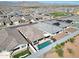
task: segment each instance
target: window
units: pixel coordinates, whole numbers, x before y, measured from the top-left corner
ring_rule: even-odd
[[[36,41],[32,42],[34,43],[38,42]]]
[[[22,48],[26,47],[26,45],[23,45]]]
[[[42,38],[37,41],[40,41],[44,38]]]
[[[44,38],[49,38],[51,36],[47,36]]]

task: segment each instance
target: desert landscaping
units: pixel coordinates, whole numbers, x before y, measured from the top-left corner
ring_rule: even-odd
[[[57,58],[61,57],[66,58],[78,58],[79,56],[79,35],[77,35],[74,37],[67,40],[69,41],[64,42],[59,45],[56,46],[50,50],[50,51],[43,55],[45,56],[42,57],[47,58]]]

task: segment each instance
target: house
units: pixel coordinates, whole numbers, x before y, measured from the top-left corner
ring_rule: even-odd
[[[9,19],[14,23],[12,24],[18,25],[22,23],[32,22],[33,19],[34,21],[33,17],[25,15],[26,16],[14,16]]]
[[[5,21],[6,26],[9,26],[13,24],[13,22],[10,22],[12,21],[8,18],[4,18],[4,23]]]
[[[43,20],[50,20],[51,18],[52,17],[48,14],[43,14],[42,18],[43,16]]]
[[[50,20],[51,18],[51,16],[47,13],[33,13],[32,16],[37,20]]]
[[[0,26],[4,26],[4,21],[3,23],[4,19],[0,17]]]
[[[44,37],[43,33],[44,35],[45,33],[44,32],[39,30],[39,29],[34,28],[33,26],[29,25],[30,26],[26,26],[17,28],[20,32],[32,42],[36,39],[38,39]]]
[[[39,45],[42,46],[42,44],[45,44],[45,42],[49,42],[48,46],[51,42],[51,39],[49,37],[51,36],[49,34],[43,31],[39,30],[39,29],[34,27],[32,25],[26,26],[25,26],[17,28],[21,33],[25,38],[26,36],[27,41],[31,43],[31,45],[32,43],[34,47],[38,50],[43,49],[38,47]],[[47,46],[48,45],[44,46],[43,48]]]
[[[17,16],[14,16],[9,19],[14,23],[12,24],[19,25],[19,21],[21,20],[21,17]]]
[[[40,22],[38,23],[33,25],[34,27],[39,29],[40,30],[44,31],[51,34],[51,35],[55,34],[60,31],[62,30],[62,28],[49,23],[44,22]],[[50,22],[51,22],[51,21],[50,20]]]
[[[7,18],[1,18],[0,21],[0,26],[10,26],[11,25],[11,21]]]
[[[10,12],[6,15],[13,17],[14,16],[18,16],[22,15],[21,11],[14,11]]]
[[[2,51],[7,50],[5,51],[10,51],[14,49],[16,47],[21,44],[28,44],[28,43],[21,35],[16,29],[4,29],[0,30],[0,50]]]
[[[34,23],[35,21],[35,19],[30,15],[24,15],[26,16],[21,16],[23,17],[21,18],[27,22],[29,22]]]

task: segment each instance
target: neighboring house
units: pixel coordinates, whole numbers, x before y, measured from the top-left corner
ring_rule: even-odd
[[[23,14],[19,11],[13,11],[9,13],[6,15],[13,16],[18,16]]]
[[[42,13],[36,13],[31,15],[37,20],[50,20],[51,18],[52,17],[48,14]]]
[[[54,19],[54,16],[51,16],[51,19]]]
[[[21,17],[17,16],[14,16],[9,19],[14,23],[12,24],[19,25],[19,21],[21,20]]]
[[[62,30],[62,28],[51,24],[50,23],[40,22],[38,23],[33,25],[34,27],[39,29],[43,31],[46,31],[48,33],[52,34],[52,35],[57,33],[58,32]]]
[[[3,26],[4,25],[3,20],[4,19],[0,18],[0,26]]]
[[[2,26],[0,27],[5,26],[10,24],[10,20],[9,22],[8,18],[5,18],[1,17],[0,20],[0,26]]]
[[[4,23],[5,21],[6,26],[8,26],[12,25],[12,23],[9,18],[4,18]]]
[[[42,15],[37,14],[33,14],[32,17],[33,17],[37,20],[42,20],[43,19]]]
[[[48,14],[45,14],[41,17],[43,17],[43,20],[50,20],[51,18],[52,17]]]
[[[25,16],[23,16],[22,19],[24,18],[25,22],[26,21],[32,22],[36,20],[31,16],[29,15],[30,16],[27,15]]]
[[[19,25],[20,23],[24,23],[31,22],[31,20],[34,20],[33,17],[27,15],[23,16],[14,16],[9,19],[14,23],[12,24]]]
[[[4,29],[0,30],[0,50],[5,51],[3,50],[9,51],[13,50],[15,47],[21,44],[29,44],[27,42],[16,29]]]
[[[0,15],[4,14],[3,13],[0,9]]]

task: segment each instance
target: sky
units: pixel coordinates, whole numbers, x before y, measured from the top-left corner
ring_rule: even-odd
[[[39,2],[46,3],[50,3],[51,4],[55,3],[58,4],[56,3],[63,4],[70,4],[79,5],[79,1],[41,1]]]
[[[0,0],[1,1],[79,1],[79,0]]]
[[[70,4],[79,5],[79,0],[0,0],[1,1],[37,1],[43,3],[47,3],[54,4],[52,3],[56,4],[54,3],[58,4],[56,3],[61,4]]]

